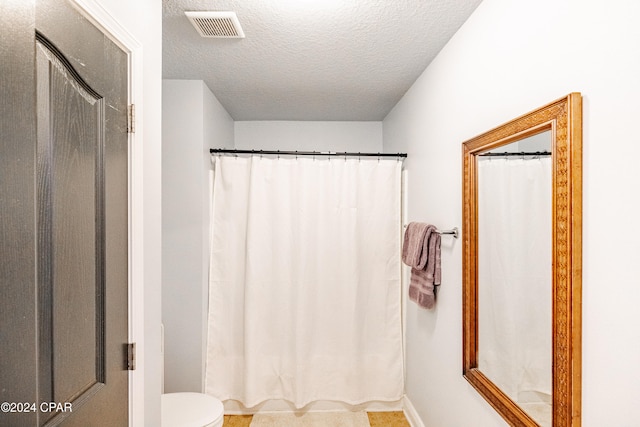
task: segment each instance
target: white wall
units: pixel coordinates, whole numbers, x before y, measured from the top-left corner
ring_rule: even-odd
[[[636,221],[640,178],[637,160],[640,155],[640,137],[636,124],[640,115],[640,56],[638,52],[640,3],[635,0],[589,1],[547,0],[516,2],[509,0],[485,0],[383,122],[385,151],[408,151],[406,167],[409,171],[409,219],[432,222],[443,229],[461,225],[461,142],[576,90],[583,94],[583,196],[583,427],[637,425],[640,415],[640,371],[636,368],[640,357],[640,324],[637,307],[640,296],[640,224]],[[407,393],[426,426],[500,426],[507,425],[462,377],[462,331],[461,242],[443,236],[442,285],[436,310],[425,311],[410,303],[407,315]]]
[[[163,233],[162,251],[163,255],[163,293],[162,316],[165,331],[164,364],[164,382],[165,392],[191,391],[200,392],[204,390],[204,369],[206,346],[206,327],[208,294],[209,222],[209,172],[211,165],[209,148],[233,147],[233,120],[204,83],[199,80],[163,80],[163,169],[162,173],[163,189],[162,217]]]
[[[358,122],[294,121],[237,121],[235,125],[235,148],[240,149],[288,150],[309,151],[327,151],[382,152],[382,122]]]

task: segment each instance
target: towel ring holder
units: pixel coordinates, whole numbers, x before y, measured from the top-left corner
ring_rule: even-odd
[[[453,235],[455,239],[459,238],[459,234],[460,235],[458,227],[455,227],[449,230],[437,230],[437,233],[441,235]],[[403,228],[407,228],[407,227],[406,223],[403,227]]]
[[[458,227],[454,227],[453,229],[447,230],[437,230],[438,233],[442,235],[453,235],[455,239],[459,238],[459,231]]]

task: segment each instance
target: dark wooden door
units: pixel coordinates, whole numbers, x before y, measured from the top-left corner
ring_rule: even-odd
[[[0,400],[11,405],[2,407],[0,425],[126,426],[128,422],[128,373],[126,365],[126,345],[128,333],[128,137],[127,122],[128,100],[128,57],[121,49],[64,0],[37,0],[33,2],[2,2],[1,48],[6,48],[0,72],[2,84],[2,144],[0,148],[1,277],[0,314]]]

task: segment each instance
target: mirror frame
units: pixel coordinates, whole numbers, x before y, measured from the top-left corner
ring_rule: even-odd
[[[552,277],[552,389],[552,427],[577,427],[581,425],[581,297],[582,267],[582,98],[580,93],[572,93],[567,96],[462,143],[463,162],[463,375],[476,390],[494,407],[511,426],[537,426],[539,425],[485,375],[478,369],[478,226],[477,155],[490,150],[547,130],[551,130],[553,175],[552,186]]]

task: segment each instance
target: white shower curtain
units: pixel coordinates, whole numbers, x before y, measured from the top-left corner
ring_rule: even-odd
[[[514,400],[520,403],[550,403],[551,392],[552,286],[552,185],[551,157],[530,159],[504,158],[481,159],[478,163],[478,225],[479,259],[478,263],[479,333],[479,368],[485,374]]]
[[[206,392],[224,400],[233,398],[249,408],[269,399],[285,399],[300,408],[313,401],[328,400],[357,404],[371,400],[396,401],[403,396],[400,264],[400,162],[395,160],[276,158],[248,157],[220,157],[216,159],[213,195],[208,340],[206,371]]]

